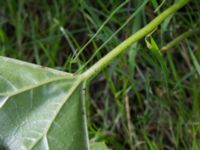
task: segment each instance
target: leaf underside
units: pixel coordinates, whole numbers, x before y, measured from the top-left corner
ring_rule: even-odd
[[[88,141],[85,120],[85,115],[83,110],[84,100],[82,89],[83,85],[80,79],[72,74],[58,71],[12,59],[0,56],[0,149],[17,150],[81,150],[88,150]]]

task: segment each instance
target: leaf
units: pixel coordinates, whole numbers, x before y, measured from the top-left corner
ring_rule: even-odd
[[[191,58],[193,62],[195,68],[198,74],[200,75],[200,64],[194,54],[192,50],[190,49],[189,48],[189,52],[191,56]]]
[[[147,39],[146,37],[145,41],[148,48],[149,49],[153,52],[161,56],[162,55],[157,44],[154,39],[150,36],[150,43]]]
[[[91,150],[109,150],[104,142],[91,142]]]
[[[79,76],[50,69],[47,68],[0,56],[0,130],[0,148],[12,150],[80,150],[78,149],[85,150],[89,149],[88,139],[84,109],[84,97],[82,94],[83,83]]]

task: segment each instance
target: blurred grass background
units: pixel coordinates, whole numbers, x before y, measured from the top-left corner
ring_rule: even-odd
[[[200,150],[200,37],[197,33],[182,41],[176,46],[161,55],[146,46],[145,39],[133,45],[123,54],[112,62],[109,67],[90,83],[91,85],[87,92],[87,101],[88,123],[90,138],[94,141],[105,141],[109,148],[116,150],[130,149],[171,150],[189,149],[196,150]],[[148,23],[151,20],[175,1],[167,0],[69,0],[0,0],[0,55],[6,56],[69,72],[78,73],[82,72],[88,68],[126,38]],[[164,21],[151,35],[151,39],[155,41],[156,46],[162,47],[179,35],[190,29],[194,29],[199,28],[200,22],[200,0],[192,0],[189,4],[178,12]],[[148,36],[146,40],[151,41]]]

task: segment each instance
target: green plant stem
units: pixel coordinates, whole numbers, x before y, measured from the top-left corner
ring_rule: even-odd
[[[166,51],[170,49],[176,45],[181,41],[187,38],[188,37],[198,33],[200,33],[200,30],[198,29],[194,29],[190,31],[188,31],[182,34],[167,44],[160,49],[162,52]]]
[[[179,0],[163,12],[148,24],[144,27],[128,38],[116,47],[110,52],[97,62],[81,75],[82,78],[86,80],[89,79],[90,79],[96,75],[101,71],[115,58],[124,51],[130,46],[148,34],[153,30],[164,20],[169,16],[185,5],[190,1],[188,0]]]

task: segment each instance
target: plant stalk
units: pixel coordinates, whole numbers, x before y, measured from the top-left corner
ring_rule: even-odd
[[[87,70],[83,73],[81,75],[82,79],[88,80],[94,77],[107,66],[108,66],[110,62],[120,54],[123,52],[130,46],[136,42],[141,39],[146,35],[153,31],[157,26],[161,24],[163,20],[164,20],[175,12],[181,8],[189,2],[189,0],[179,0],[176,2],[171,6],[154,19],[148,24],[144,27],[131,36],[125,40],[120,44],[112,50],[106,55],[92,66]]]
[[[190,36],[194,35],[195,33],[195,35],[199,33],[200,33],[200,30],[198,29],[195,29],[188,31],[180,35],[170,42],[164,46],[160,49],[162,52],[166,51],[170,49],[179,43],[183,40],[189,37]]]

